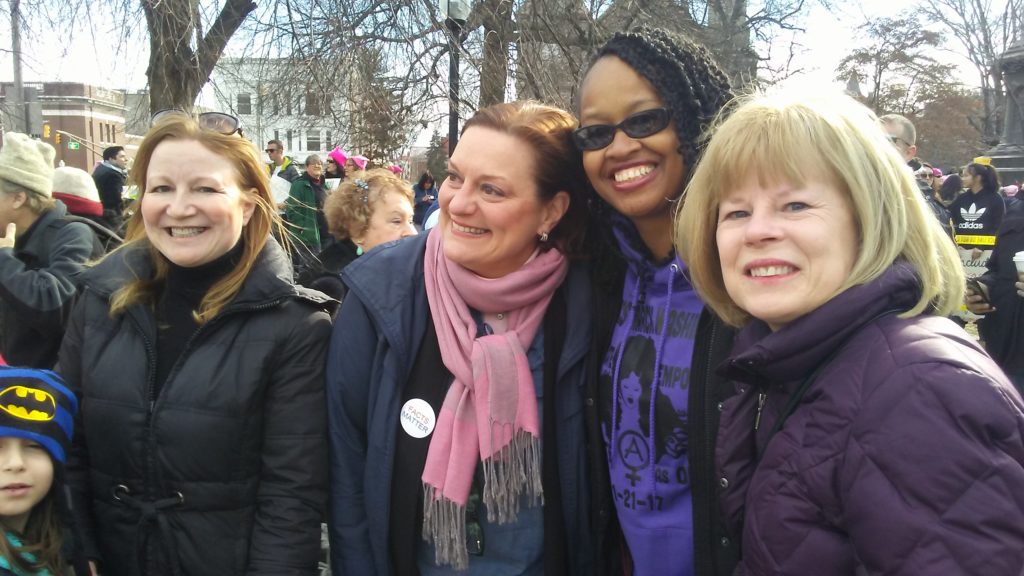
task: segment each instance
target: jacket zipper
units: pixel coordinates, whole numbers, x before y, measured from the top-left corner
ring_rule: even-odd
[[[763,409],[765,405],[767,396],[764,391],[760,391],[758,394],[756,411],[754,423],[754,431],[756,432],[759,428],[761,420]]]

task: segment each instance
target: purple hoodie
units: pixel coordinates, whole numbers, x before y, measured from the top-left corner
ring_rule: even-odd
[[[633,559],[635,576],[689,576],[693,574],[692,498],[687,458],[687,433],[689,372],[694,348],[694,339],[703,305],[687,278],[685,264],[675,255],[657,264],[632,244],[639,241],[629,222],[617,221],[614,231],[627,265],[622,304],[601,374],[602,429],[608,456],[610,476],[618,517]]]

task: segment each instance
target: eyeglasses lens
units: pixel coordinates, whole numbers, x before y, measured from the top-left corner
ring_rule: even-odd
[[[196,116],[197,120],[202,128],[220,133],[226,135],[241,134],[242,130],[241,121],[237,118],[228,114],[217,112],[205,112]],[[190,116],[189,114],[181,110],[175,109],[166,109],[154,113],[151,118],[151,125],[156,123],[164,118],[175,115]]]
[[[611,144],[614,139],[616,131],[620,129],[630,137],[636,139],[645,138],[657,133],[666,128],[669,122],[668,111],[663,107],[639,112],[628,117],[617,125],[594,125],[581,128],[572,133],[574,140],[578,148],[585,151],[592,151],[604,148]]]
[[[222,134],[230,135],[241,130],[241,122],[236,118],[227,114],[216,112],[201,113],[198,118],[201,126],[206,129],[218,132]]]

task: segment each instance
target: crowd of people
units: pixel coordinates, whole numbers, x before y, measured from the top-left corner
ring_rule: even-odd
[[[442,182],[427,172],[411,184],[395,165],[372,168],[369,159],[337,149],[293,163],[277,139],[260,152],[228,113],[158,112],[131,164],[120,147],[109,148],[93,174],[53,166],[53,148],[23,135],[6,132],[0,156],[0,354],[9,366],[0,371],[0,575],[314,575],[321,560],[321,525],[328,526],[329,569],[334,575],[645,576],[983,574],[1017,576],[1024,570],[1024,420],[1021,300],[1024,296],[1024,205],[985,156],[947,177],[919,157],[913,123],[899,115],[878,116],[848,96],[793,93],[738,95],[707,49],[676,34],[644,28],[615,34],[588,60],[572,112],[529,100],[485,107],[466,121]],[[137,186],[138,198],[124,206],[124,184]],[[981,341],[963,329],[973,319]]]

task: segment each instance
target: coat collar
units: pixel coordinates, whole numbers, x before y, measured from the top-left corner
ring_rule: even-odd
[[[774,332],[762,321],[754,320],[739,332],[731,358],[718,370],[723,376],[753,384],[763,381],[786,382],[810,373],[853,335],[880,315],[890,311],[902,312],[911,309],[920,297],[919,279],[911,265],[901,262],[893,265],[877,279],[862,285],[855,286],[836,296],[817,309]]]
[[[23,241],[16,242],[15,251],[20,259],[26,262],[29,258],[40,259],[48,259],[49,255],[39,253],[47,243],[44,239],[45,231],[51,224],[67,215],[67,210],[65,204],[59,200],[55,200],[54,207],[41,214],[37,219],[19,239]]]
[[[262,250],[241,289],[228,308],[268,305],[287,298],[298,298],[332,312],[337,305],[336,301],[317,291],[293,284],[290,260],[275,239],[270,237]],[[153,272],[148,246],[144,244],[127,245],[114,252],[83,274],[84,283],[93,291],[108,298],[117,290],[136,278],[149,278]]]

